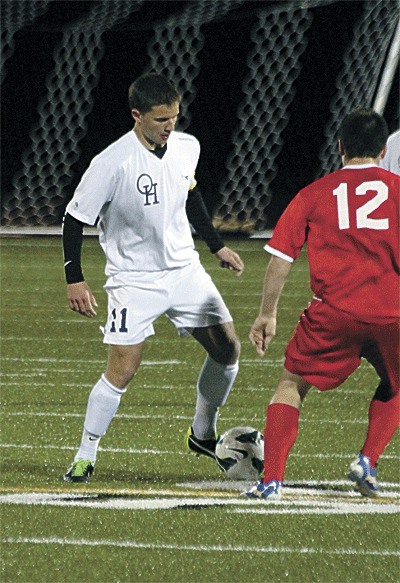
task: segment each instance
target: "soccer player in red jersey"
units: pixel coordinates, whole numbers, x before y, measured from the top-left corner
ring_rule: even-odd
[[[246,492],[248,497],[269,500],[280,500],[287,457],[297,437],[300,406],[311,385],[322,391],[337,388],[359,365],[362,356],[374,367],[380,380],[369,407],[369,423],[366,439],[359,455],[350,465],[349,477],[363,496],[376,497],[379,491],[376,473],[377,461],[399,426],[399,208],[400,176],[377,166],[384,153],[388,132],[385,120],[371,109],[358,108],[345,117],[339,132],[339,150],[343,163],[343,168],[320,179],[301,190],[288,206],[277,224],[272,238],[265,248],[272,256],[266,271],[260,312],[250,331],[250,340],[262,357],[275,334],[278,301],[293,261],[298,257],[303,246],[307,244],[311,286],[314,297],[302,315],[295,331],[286,348],[283,373],[266,412],[264,475],[261,481]]]

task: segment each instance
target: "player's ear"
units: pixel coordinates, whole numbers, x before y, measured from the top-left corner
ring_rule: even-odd
[[[387,150],[386,144],[385,146],[382,151],[381,151],[379,155],[379,159],[383,159],[386,154]]]
[[[342,142],[339,138],[338,143],[338,147],[339,153],[342,157],[345,153]]]
[[[139,110],[134,108],[134,109],[131,110],[131,115],[132,117],[135,121],[136,122],[140,119],[141,115]]]

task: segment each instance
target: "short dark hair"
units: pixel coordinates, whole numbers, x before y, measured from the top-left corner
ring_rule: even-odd
[[[383,117],[371,109],[368,108],[358,107],[345,117],[341,125],[339,132],[339,138],[345,153],[348,158],[363,158],[368,157],[377,158],[385,146],[389,134],[387,124]]]
[[[170,105],[177,101],[180,102],[181,96],[177,89],[173,86],[165,76],[157,73],[151,73],[140,76],[129,86],[129,104],[131,109],[136,109],[143,113],[150,111],[153,106],[162,105]]]

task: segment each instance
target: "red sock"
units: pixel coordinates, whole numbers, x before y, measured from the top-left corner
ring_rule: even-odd
[[[267,407],[267,416],[266,425],[264,433],[264,483],[268,482],[272,480],[283,481],[287,458],[290,450],[297,438],[299,417],[299,410],[295,407],[289,405],[278,403],[273,403]]]
[[[370,458],[372,467],[374,467],[385,448],[389,443],[399,425],[400,419],[400,393],[387,402],[380,401],[372,399],[369,410],[369,423],[366,440],[361,451],[362,454]]]

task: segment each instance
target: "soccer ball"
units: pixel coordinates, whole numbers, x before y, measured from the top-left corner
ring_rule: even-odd
[[[263,470],[264,450],[264,439],[262,433],[251,427],[241,426],[232,428],[225,432],[218,440],[215,451],[217,464],[226,474],[229,477],[236,480],[254,480],[258,479]]]

